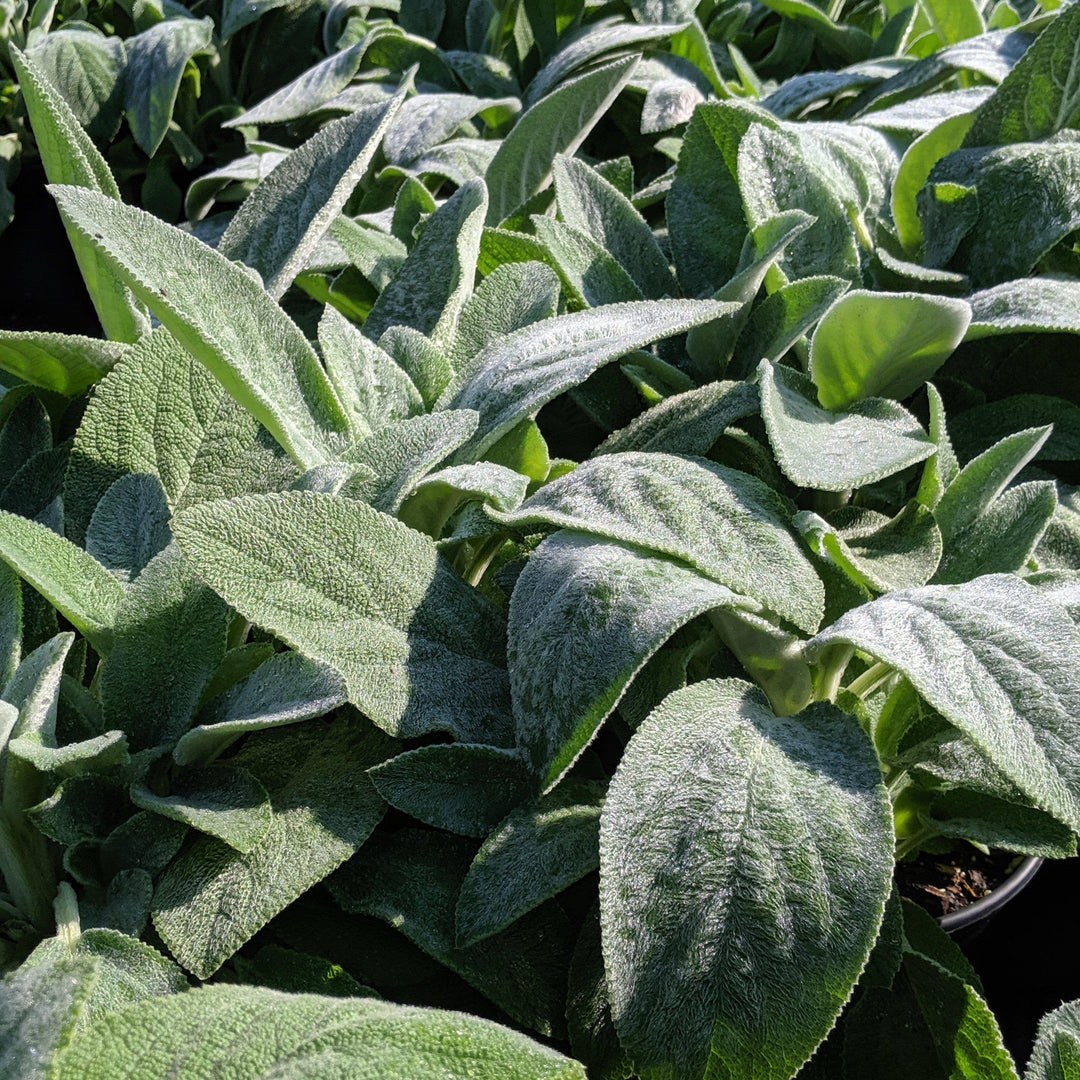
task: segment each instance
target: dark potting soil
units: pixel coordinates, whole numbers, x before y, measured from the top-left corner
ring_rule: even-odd
[[[922,854],[915,858],[898,864],[894,875],[902,895],[918,904],[936,917],[952,913],[970,905],[998,887],[1022,860],[1021,856],[995,851],[986,855],[969,846],[959,846],[947,855]]]

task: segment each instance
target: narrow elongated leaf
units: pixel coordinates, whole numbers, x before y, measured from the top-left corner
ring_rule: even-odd
[[[198,1070],[205,1076],[230,1074],[235,1080],[256,1080],[271,1069],[294,1077],[324,1075],[444,1076],[449,1080],[586,1080],[583,1066],[503,1026],[460,1013],[403,1006],[371,999],[288,994],[261,987],[218,985],[181,994],[164,1002],[145,1002],[104,1021],[78,1040],[63,1061],[55,1080],[110,1080],[120,1070],[132,1080],[157,1080],[165,1071]]]
[[[195,54],[206,50],[211,44],[213,21],[209,18],[202,19],[182,18],[163,21],[149,27],[125,41],[126,64],[123,83],[124,109],[136,143],[150,158],[156,153],[168,130],[185,66]]]
[[[364,720],[338,718],[332,725],[302,726],[261,733],[230,759],[230,765],[249,770],[270,793],[273,815],[269,830],[252,850],[243,855],[220,840],[200,835],[170,864],[158,883],[152,914],[155,927],[179,963],[204,980],[278,912],[335,869],[359,848],[382,817],[385,805],[363,773],[389,753],[389,740]],[[348,800],[340,798],[343,790],[349,790]]]
[[[394,325],[408,326],[430,337],[437,346],[449,346],[454,336],[459,316],[472,291],[487,200],[484,183],[471,181],[462,187],[427,220],[423,231],[402,267],[381,293],[364,324],[363,331],[372,340],[378,340],[387,328]]]
[[[459,462],[479,457],[505,433],[563,391],[578,384],[607,363],[656,340],[677,334],[733,311],[735,306],[711,301],[661,300],[606,306],[599,309],[576,312],[535,323],[491,343],[474,357],[451,396],[447,393],[439,405],[457,409],[476,409],[480,414],[479,430],[457,455]]]
[[[520,756],[514,751],[476,744],[457,743],[422,747],[396,756],[369,771],[369,775],[380,794],[389,804],[427,824],[465,836],[484,837],[516,806],[526,798],[529,788],[528,772]]]
[[[560,155],[554,160],[553,175],[557,202],[562,220],[598,241],[620,264],[634,280],[644,297],[655,299],[678,295],[679,290],[668,264],[650,228],[627,197],[586,164],[576,159]]]
[[[572,928],[556,904],[537,909],[500,933],[467,948],[456,947],[454,906],[476,849],[475,841],[428,831],[402,829],[393,834],[376,837],[330,880],[329,887],[336,900],[349,913],[372,915],[390,923],[435,960],[454,971],[521,1024],[548,1035],[561,1033],[564,1027],[565,987],[572,946]]]
[[[463,94],[447,94],[425,93],[411,98],[403,107],[400,114],[386,135],[384,150],[387,161],[394,165],[404,166],[413,162],[426,151],[450,138],[464,124],[478,114],[489,112],[493,120],[503,120],[520,111],[521,103],[514,97],[486,98]]]
[[[157,477],[174,512],[207,499],[226,497],[254,490],[270,490],[288,487],[297,471],[278,444],[163,327],[138,342],[96,390],[77,433],[65,483],[65,522],[69,536],[82,543],[96,507],[117,480],[133,473]]]
[[[818,703],[792,720],[774,717],[761,691],[739,680],[701,682],[669,696],[634,735],[612,782],[601,821],[601,906],[604,956],[615,1026],[641,1077],[701,1078],[711,1057],[723,1061],[727,1077],[789,1080],[824,1038],[850,994],[877,937],[891,883],[893,835],[889,806],[873,747],[855,722],[832,705]]]
[[[869,397],[906,398],[934,375],[963,338],[971,318],[971,306],[963,300],[912,293],[873,292],[855,289],[838,300],[820,322],[811,343],[810,371],[821,405],[834,412]]]
[[[969,147],[1042,140],[1064,128],[1076,127],[1080,117],[1080,12],[1064,8],[1011,70],[988,101],[980,108],[965,143]]]
[[[543,525],[589,533],[682,560],[709,577],[813,633],[820,619],[824,593],[821,583],[789,531],[789,506],[763,482],[739,471],[705,461],[664,454],[606,454],[584,463],[571,473],[544,486],[510,515],[490,511],[492,517],[516,528]]]
[[[823,10],[807,0],[762,0],[765,6],[792,20],[819,39],[825,46],[845,57],[848,61],[855,62],[865,60],[870,53],[872,41],[869,35],[858,26],[835,22]]]
[[[452,571],[430,539],[360,502],[312,492],[291,492],[224,501],[192,508],[174,519],[175,535],[200,577],[243,614],[312,658],[334,667],[344,676],[351,701],[390,733],[410,737],[436,730],[456,732],[467,741],[495,742],[507,708],[507,677],[501,666],[504,630],[494,608]]]
[[[519,576],[511,599],[507,654],[519,746],[545,792],[553,787],[585,748],[645,662],[681,626],[709,609],[727,606],[756,606],[724,586],[678,564],[629,547],[569,532],[559,532],[542,543]]]
[[[122,343],[80,336],[31,331],[4,331],[0,332],[0,368],[35,386],[71,397],[77,396],[107,373],[126,350]]]
[[[298,463],[308,467],[325,462],[348,436],[348,420],[314,352],[302,333],[254,280],[239,267],[193,237],[147,213],[96,194],[69,187],[52,188],[64,219],[93,245],[111,269],[132,287],[184,347],[206,365],[227,390],[261,422]]]
[[[783,472],[799,486],[835,492],[857,487],[893,474],[932,455],[936,448],[913,416],[891,399],[870,398],[857,403],[846,412],[832,413],[816,404],[813,383],[799,372],[763,361],[759,369],[762,414],[772,447]]]
[[[258,665],[255,671],[212,702],[198,717],[203,723],[184,734],[173,751],[174,759],[180,766],[209,761],[242,734],[322,716],[345,703],[347,696],[343,678],[329,666],[310,660],[297,652],[275,653]]]
[[[112,643],[112,634],[123,593],[121,584],[94,558],[45,526],[0,510],[0,557],[52,604],[103,653],[107,653]]]
[[[732,422],[758,412],[759,400],[756,386],[743,382],[719,381],[666,398],[641,414],[624,428],[613,433],[595,450],[594,455],[631,451],[660,452],[704,456]]]
[[[52,184],[73,184],[119,201],[119,190],[109,167],[67,104],[35,62],[11,45],[11,56],[47,177]],[[74,229],[68,228],[68,236],[92,301],[106,335],[116,342],[134,342],[149,330],[149,317],[145,308],[113,273],[109,265],[93,244]]]
[[[245,263],[259,273],[270,295],[279,300],[304,266],[373,159],[383,137],[400,108],[406,91],[402,89],[387,104],[369,106],[326,126],[284,159],[257,187],[234,216],[216,248],[224,257]]]
[[[522,115],[489,164],[485,178],[490,198],[486,219],[487,225],[496,225],[546,185],[555,156],[560,153],[573,154],[614,101],[632,73],[638,58],[631,56],[599,67],[566,83],[545,96]]]
[[[955,586],[931,586],[889,594],[848,613],[814,639],[807,649],[812,657],[830,643],[845,641],[898,669],[934,708],[972,740],[978,749],[1037,806],[1074,829],[1080,820],[1080,791],[1077,787],[1080,742],[1072,719],[1080,702],[1077,675],[1077,629],[1064,609],[1021,580],[1008,575],[993,575]]]
[[[540,215],[534,215],[532,221],[536,236],[547,250],[561,280],[563,288],[574,307],[594,307],[643,299],[643,294],[629,274],[611,254],[587,233],[563,222]]]
[[[456,908],[457,944],[464,948],[498,932],[592,871],[599,865],[598,836],[603,790],[596,782],[567,780],[541,799],[513,810],[484,843],[476,855],[463,882]]]

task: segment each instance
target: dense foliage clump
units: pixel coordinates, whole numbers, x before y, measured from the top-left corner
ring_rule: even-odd
[[[173,2],[76,8],[0,6],[11,50],[4,145],[39,154],[105,337],[0,331],[0,966],[0,1073],[20,1077],[341,1077],[643,1080],[1018,1077],[974,972],[943,930],[893,886],[897,860],[970,847],[1052,858],[1075,856],[1080,820],[1080,405],[1075,362],[1080,324],[1080,5],[923,0],[917,3],[403,0],[388,7],[261,0],[195,13]],[[1045,1017],[1027,1077],[1071,1076],[1080,1026],[1072,1004]]]

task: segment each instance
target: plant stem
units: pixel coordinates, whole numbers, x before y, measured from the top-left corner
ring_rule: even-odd
[[[66,882],[60,882],[53,904],[57,925],[57,937],[72,949],[81,937],[81,926],[77,898],[70,884]]]
[[[891,677],[894,669],[889,665],[882,662],[877,662],[857,677],[848,685],[847,690],[859,698],[863,699]]]
[[[939,835],[937,831],[929,827],[925,827],[897,842],[895,850],[895,858],[897,863],[919,849],[924,842]]]
[[[475,586],[479,584],[494,557],[502,547],[506,539],[500,534],[486,541],[482,544],[467,571],[463,576],[468,584]]]

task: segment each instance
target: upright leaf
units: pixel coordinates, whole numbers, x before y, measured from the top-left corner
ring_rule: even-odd
[[[775,718],[761,692],[745,682],[728,680],[697,683],[668,697],[633,736],[610,787],[601,821],[601,907],[605,964],[615,1026],[641,1077],[700,1078],[711,1060],[721,1061],[727,1077],[789,1080],[831,1029],[863,968],[879,930],[891,884],[893,833],[888,801],[872,746],[855,721],[832,706],[820,702],[790,720]]]
[[[1064,1004],[1046,1015],[1040,1020],[1035,1043],[1025,1076],[1025,1080],[1073,1080],[1080,1075],[1080,1008],[1075,1001]]]
[[[573,154],[614,101],[632,73],[638,58],[631,56],[599,67],[564,84],[545,96],[525,112],[502,143],[487,169],[485,178],[490,198],[486,219],[487,224],[495,226],[545,186],[555,157],[558,153]]]
[[[313,659],[327,663],[344,675],[351,701],[391,734],[410,737],[437,730],[454,732],[467,741],[496,742],[507,708],[507,676],[502,669],[503,627],[492,606],[462,580],[438,554],[432,540],[358,501],[310,492],[293,492],[210,503],[185,511],[174,520],[174,534],[199,576],[239,611]]]
[[[348,420],[309,342],[269,295],[238,266],[195,238],[147,213],[96,194],[67,186],[52,189],[66,222],[94,246],[104,260],[145,301],[179,342],[208,368],[227,390],[259,420],[298,463],[309,467],[327,460],[348,436]]]
[[[364,324],[364,334],[377,341],[387,328],[394,325],[408,326],[430,337],[437,346],[448,346],[454,337],[459,316],[472,291],[487,200],[484,184],[478,180],[464,185],[426,221],[423,231],[402,267],[380,294]]]
[[[384,105],[367,106],[324,127],[284,159],[242,204],[218,244],[218,252],[257,270],[271,296],[279,300],[302,269],[372,161],[384,135],[404,100],[404,89]]]
[[[119,190],[109,167],[64,100],[53,88],[45,75],[31,59],[12,46],[11,56],[48,180],[54,184],[73,184],[119,201]],[[67,232],[85,283],[106,335],[114,341],[135,342],[150,328],[148,312],[116,276],[94,244],[70,226]]]

